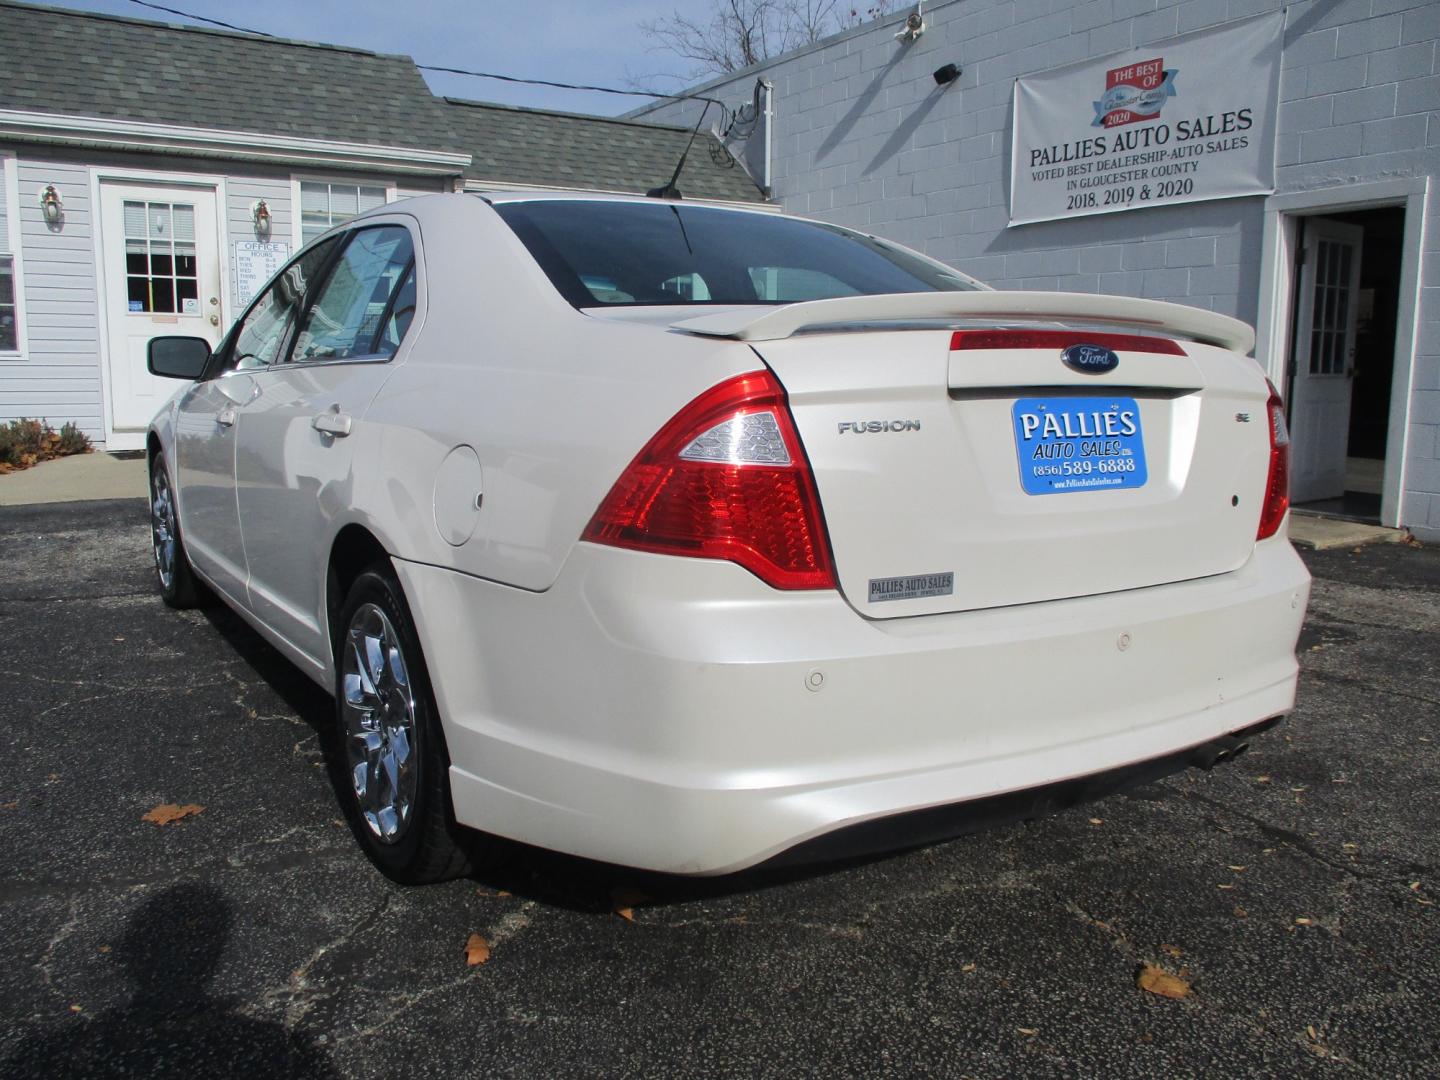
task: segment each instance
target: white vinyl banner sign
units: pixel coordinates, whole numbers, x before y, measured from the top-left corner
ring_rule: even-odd
[[[1284,12],[1275,13],[1015,80],[1010,225],[1114,212],[1136,208],[1268,193],[1274,191],[1274,152]]]

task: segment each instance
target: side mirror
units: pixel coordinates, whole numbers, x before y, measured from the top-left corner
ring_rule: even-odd
[[[211,355],[211,345],[205,338],[182,336],[155,337],[149,341],[147,351],[147,368],[153,374],[160,377],[193,380],[198,379],[204,371]]]

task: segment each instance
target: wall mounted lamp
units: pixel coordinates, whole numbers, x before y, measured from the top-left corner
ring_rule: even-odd
[[[266,200],[260,199],[252,204],[251,211],[255,230],[258,236],[268,236],[271,230],[272,216]]]
[[[957,64],[947,63],[933,72],[933,77],[936,84],[942,87],[958,79],[961,73],[961,69]]]
[[[59,224],[63,216],[64,210],[62,199],[53,182],[45,186],[40,192],[39,201],[45,221],[51,226]]]

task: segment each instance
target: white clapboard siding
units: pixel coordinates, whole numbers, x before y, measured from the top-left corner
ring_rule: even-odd
[[[16,253],[24,274],[23,306],[27,344],[24,360],[0,363],[0,420],[26,417],[44,419],[56,427],[73,421],[96,442],[104,439],[101,406],[100,348],[89,175],[83,163],[40,158],[21,150],[13,163],[18,172],[19,206],[6,209],[20,216],[21,250]],[[58,229],[46,225],[37,198],[26,200],[22,193],[36,193],[53,182],[64,204],[64,219]]]
[[[232,320],[239,315],[238,277],[235,259],[235,244],[242,242],[268,241],[289,244],[294,255],[292,232],[292,188],[288,174],[271,177],[230,176],[226,183],[227,204],[224,211],[227,237],[225,254],[229,268],[230,293],[226,315]],[[264,199],[273,219],[269,237],[257,235],[253,218],[253,205],[260,199]]]

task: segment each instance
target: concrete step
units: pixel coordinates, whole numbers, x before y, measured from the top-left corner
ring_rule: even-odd
[[[1289,521],[1289,537],[1296,546],[1320,550],[1355,547],[1373,543],[1389,543],[1404,542],[1408,536],[1407,531],[1319,515],[1292,512]]]

